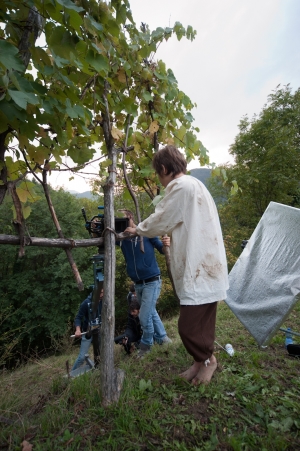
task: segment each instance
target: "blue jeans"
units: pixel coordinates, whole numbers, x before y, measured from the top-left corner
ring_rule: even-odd
[[[144,284],[135,284],[135,288],[138,302],[140,303],[140,310],[139,317],[143,332],[141,343],[150,346],[153,344],[153,338],[157,343],[161,343],[163,338],[167,335],[163,324],[156,310],[156,306],[157,300],[160,294],[161,286],[161,280],[157,280]]]
[[[85,359],[85,354],[87,354],[89,349],[92,342],[92,336],[88,339],[84,336],[86,335],[82,335],[81,342],[81,344],[79,354],[73,366],[72,371],[78,368],[84,363]]]

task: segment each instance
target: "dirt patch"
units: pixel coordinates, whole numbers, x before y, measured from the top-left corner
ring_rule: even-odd
[[[190,415],[196,420],[202,421],[200,422],[202,423],[207,423],[209,419],[209,415],[207,411],[209,406],[210,401],[205,398],[200,398],[197,402],[189,406],[189,415]]]

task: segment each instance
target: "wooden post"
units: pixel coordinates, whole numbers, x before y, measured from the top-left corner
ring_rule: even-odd
[[[101,346],[100,373],[101,371],[101,377],[102,405],[107,406],[118,401],[123,382],[125,375],[124,371],[115,369],[114,364],[114,344],[115,322],[115,307],[114,303],[115,297],[115,268],[116,264],[115,247],[115,235],[114,230],[115,226],[114,211],[114,187],[116,179],[116,174],[117,152],[114,146],[114,141],[111,135],[111,126],[109,116],[109,110],[107,100],[108,84],[106,81],[103,97],[106,106],[106,110],[104,114],[103,127],[104,135],[109,158],[112,162],[108,169],[108,179],[103,187],[104,193],[104,294],[102,307]]]

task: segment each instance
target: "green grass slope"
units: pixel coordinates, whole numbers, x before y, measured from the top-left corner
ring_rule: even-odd
[[[154,450],[179,451],[228,450],[291,451],[300,450],[300,360],[289,357],[284,347],[284,333],[278,332],[266,349],[260,349],[253,339],[224,303],[219,303],[216,339],[223,346],[230,341],[236,352],[232,358],[216,345],[215,352],[218,362],[218,368],[210,385],[194,387],[179,378],[178,374],[192,363],[181,342],[177,332],[177,317],[165,322],[168,334],[174,342],[166,347],[155,345],[150,354],[141,360],[125,355],[121,347],[116,345],[115,354],[116,366],[123,368],[127,373],[119,404],[106,408],[101,407],[100,378],[98,369],[72,380],[64,379],[66,359],[72,364],[76,358],[77,348],[62,356],[38,360],[11,372],[4,371],[0,377],[0,450],[46,451],[61,450],[149,451]],[[300,306],[298,305],[284,326],[289,326],[296,331],[300,331]]]

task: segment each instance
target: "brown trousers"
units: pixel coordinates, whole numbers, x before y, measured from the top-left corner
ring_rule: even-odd
[[[210,358],[214,350],[215,330],[217,306],[217,302],[199,305],[180,305],[180,315],[178,321],[178,330],[182,341],[188,353],[193,356],[194,360],[197,362],[202,362]]]

